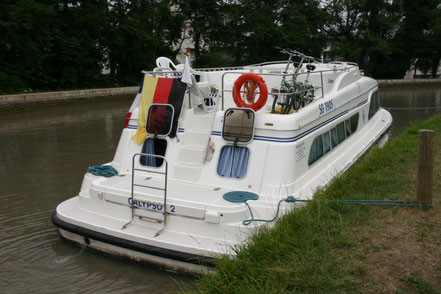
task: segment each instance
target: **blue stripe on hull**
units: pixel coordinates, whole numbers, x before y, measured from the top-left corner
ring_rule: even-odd
[[[271,142],[286,143],[292,143],[323,127],[335,120],[343,116],[353,110],[367,103],[369,101],[366,99],[355,106],[340,113],[315,126],[294,137],[283,138],[277,137],[261,136],[257,136],[259,135],[254,136],[254,140]],[[221,136],[222,132],[218,131],[212,131],[212,136]],[[178,132],[182,133],[186,130],[183,128],[179,128]]]

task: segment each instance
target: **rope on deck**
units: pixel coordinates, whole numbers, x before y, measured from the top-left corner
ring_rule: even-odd
[[[118,171],[111,166],[109,165],[95,165],[97,166],[92,166],[87,169],[87,172],[97,176],[110,177],[117,175],[118,175]]]

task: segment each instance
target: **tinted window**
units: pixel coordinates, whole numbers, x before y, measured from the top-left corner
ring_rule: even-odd
[[[354,114],[356,115],[351,116],[350,121],[351,125],[351,129],[352,133],[356,132],[357,128],[358,128],[359,114],[359,113]]]
[[[155,138],[147,138],[144,142],[142,149],[142,153],[158,155],[163,156],[165,156],[166,149],[167,145],[167,141],[163,139]],[[140,164],[146,166],[156,167],[160,167],[163,163],[163,158],[150,156],[140,156]]]
[[[309,157],[308,163],[310,165],[316,161],[323,156],[323,146],[322,137],[321,135],[314,139],[314,140],[311,147]]]
[[[331,129],[330,134],[331,132],[331,138],[332,148],[336,147],[338,145],[337,132],[336,128],[332,128],[334,129]]]
[[[348,137],[352,134],[350,120],[347,120],[343,123],[345,123],[346,137]]]
[[[225,140],[231,142],[238,142],[245,143],[251,141],[253,136],[254,128],[254,117],[255,113],[250,109],[243,108],[245,109],[228,109],[225,111],[223,129],[222,135]]]
[[[323,143],[323,149],[325,154],[331,150],[330,137],[330,136],[329,132],[327,132],[322,135],[323,139],[322,137]]]
[[[372,94],[369,109],[368,119],[369,119],[375,115],[375,114],[378,110],[380,106],[378,92],[376,91]]]
[[[162,135],[164,136],[169,134],[171,130],[173,118],[174,111],[172,105],[158,104],[154,104],[150,106],[146,125],[146,129],[147,133],[155,135]]]
[[[336,128],[337,128],[337,132],[338,144],[339,144],[343,141],[345,140],[345,129],[344,122],[342,122],[338,124]]]

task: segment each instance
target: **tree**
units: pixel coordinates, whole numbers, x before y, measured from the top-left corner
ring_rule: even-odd
[[[220,10],[224,2],[217,0],[174,0],[172,3],[174,10],[175,16],[179,18],[182,24],[181,28],[182,32],[181,39],[184,42],[184,38],[190,38],[193,42],[194,46],[195,66],[214,66],[213,62],[217,62],[210,56],[217,56],[216,47],[219,37],[223,37],[218,33],[223,25],[223,15]]]
[[[124,85],[130,85],[139,82],[141,71],[154,66],[157,55],[166,55],[171,56],[177,54],[172,48],[174,43],[176,43],[180,35],[180,24],[175,16],[173,16],[168,1],[148,1],[136,0],[132,1],[118,0],[110,2],[108,10],[109,24],[106,34],[105,49],[105,54],[108,60],[107,64],[110,69],[111,80],[111,84]]]
[[[384,0],[333,0],[326,3],[324,9],[328,14],[329,24],[324,28],[330,39],[332,44],[332,55],[351,61],[357,62],[366,70],[367,74],[377,78],[402,78],[407,70],[410,66],[410,58],[406,50],[407,46],[402,47],[400,36],[401,29],[400,22],[403,16],[403,12],[401,0],[390,1]]]
[[[51,37],[50,28],[50,23],[53,16],[53,12],[52,7],[48,1],[36,1],[32,0],[12,1],[0,1],[0,93],[5,93],[18,92],[40,87],[43,84],[47,83],[50,78],[47,74],[46,65],[46,61],[50,54],[50,50],[48,46]]]
[[[51,38],[49,43],[50,57],[48,63],[49,76],[51,77],[51,81],[47,86],[51,89],[58,89],[86,88],[100,86],[105,84],[102,72],[104,57],[102,54],[103,46],[103,35],[106,22],[107,0],[83,0],[81,1],[55,1],[54,6],[55,17],[52,23]]]
[[[223,2],[221,10],[225,23],[217,28],[218,38],[215,47],[221,49],[233,58],[233,63],[237,65],[255,63],[266,61],[285,59],[286,57],[281,54],[278,48],[289,48],[304,51],[302,52],[318,56],[325,44],[325,40],[321,36],[321,28],[325,20],[324,13],[320,10],[318,1],[312,0],[303,1],[279,0],[271,0],[259,1],[244,0],[240,1]]]

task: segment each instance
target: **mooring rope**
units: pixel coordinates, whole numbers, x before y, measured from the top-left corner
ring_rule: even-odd
[[[332,202],[344,204],[362,205],[385,206],[413,207],[434,207],[434,201],[430,204],[422,204],[416,203],[412,201],[398,200],[329,200]],[[252,210],[247,201],[244,201],[248,208],[251,216],[251,218],[243,221],[243,225],[247,226],[253,222],[265,222],[270,223],[277,219],[280,211],[280,207],[282,202],[293,203],[298,202],[303,203],[307,203],[313,200],[307,200],[297,199],[293,196],[288,196],[288,197],[279,201],[277,206],[277,210],[275,216],[271,219],[255,219]]]
[[[391,110],[430,110],[441,109],[441,107],[383,107],[386,109],[390,111]]]

